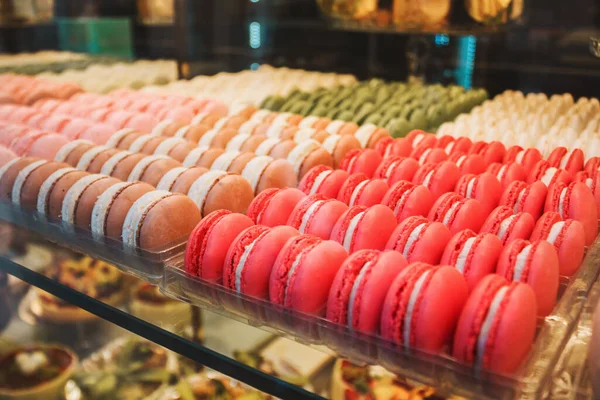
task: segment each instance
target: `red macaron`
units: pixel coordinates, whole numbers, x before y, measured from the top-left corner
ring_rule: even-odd
[[[536,181],[541,181],[549,188],[558,182],[567,183],[571,182],[573,177],[570,173],[564,170],[553,167],[551,167],[549,162],[545,160],[540,160],[532,169],[528,176],[527,182],[532,183]]]
[[[271,227],[282,225],[286,225],[289,218],[297,204],[305,198],[306,194],[299,190],[294,188],[279,189],[277,188],[271,188],[263,191],[253,199],[248,208],[246,214],[254,223]]]
[[[598,216],[600,213],[600,174],[597,169],[591,172],[581,171],[577,173],[574,180],[577,182],[581,182],[585,184],[592,192],[594,196],[596,203]]]
[[[411,152],[410,157],[418,161],[419,165],[423,165],[427,163],[439,163],[448,159],[448,155],[444,151],[443,149],[434,147],[429,147],[423,144],[417,147]]]
[[[547,194],[547,188],[542,182],[537,181],[529,185],[522,181],[514,181],[505,190],[500,200],[500,205],[511,207],[514,213],[525,212],[530,213],[535,221],[540,217],[543,212]]]
[[[348,177],[349,175],[347,171],[341,170],[333,170],[330,166],[320,165],[314,167],[304,176],[299,184],[298,189],[307,194],[308,195],[318,193],[322,194],[328,198],[337,198],[340,189]]]
[[[382,179],[368,179],[363,173],[357,173],[349,176],[340,189],[337,199],[350,206],[357,205],[369,206],[381,203],[382,200],[386,193],[389,189],[389,185]]]
[[[580,222],[572,219],[563,220],[558,213],[550,211],[545,213],[537,222],[531,237],[530,241],[545,240],[553,244],[557,252],[559,263],[559,269],[560,275],[567,276],[572,276],[579,268],[583,259],[585,250],[585,234],[583,226]]]
[[[442,194],[453,191],[460,177],[460,170],[453,162],[445,161],[438,164],[426,164],[420,167],[413,179],[413,183],[425,186],[430,190],[435,199],[439,198]]]
[[[491,233],[497,235],[504,245],[505,245],[517,239],[528,239],[533,231],[535,222],[531,214],[522,212],[514,214],[512,208],[505,206],[497,206],[488,217],[484,223],[480,231],[482,233]]]
[[[452,234],[446,226],[438,222],[431,222],[426,218],[418,216],[414,216],[406,219],[400,223],[391,235],[385,249],[400,251],[409,263],[418,261],[436,265],[438,264],[444,251],[445,247],[451,238]]]
[[[406,142],[411,145],[412,149],[414,149],[420,145],[423,145],[427,147],[435,147],[438,138],[434,135],[418,129],[415,129],[408,133],[405,137]]]
[[[326,317],[331,321],[367,333],[379,333],[381,312],[387,292],[396,277],[407,265],[407,261],[400,253],[393,251],[382,252],[375,250],[360,250],[349,256],[338,271],[331,287],[328,299]]]
[[[584,169],[585,156],[582,150],[577,147],[569,152],[567,148],[559,146],[552,151],[548,157],[548,161],[552,167],[563,169],[567,171],[573,175]]]
[[[470,198],[478,200],[484,208],[484,212],[488,215],[499,203],[502,192],[502,188],[500,183],[495,176],[487,172],[478,175],[468,174],[461,177],[456,186],[455,192],[466,198]]]
[[[428,351],[437,352],[452,341],[452,337],[462,309],[467,299],[468,293],[468,287],[460,273],[454,268],[447,266],[434,266],[423,263],[415,263],[409,265],[399,273],[389,289],[386,296],[381,316],[381,333],[382,337],[410,348],[416,348]]]
[[[503,189],[506,189],[512,182],[517,181],[526,181],[526,173],[524,168],[519,164],[515,162],[512,162],[507,164],[497,163],[490,164],[487,169],[487,171],[493,174],[498,180],[501,184]]]
[[[375,149],[356,149],[348,152],[340,164],[340,168],[351,174],[358,173],[364,173],[368,178],[372,178],[382,159],[381,155]]]
[[[471,292],[480,280],[487,275],[495,272],[498,260],[503,250],[503,245],[498,237],[489,233],[484,233],[478,234],[468,228],[455,234],[448,243],[441,258],[441,264],[455,267],[464,277]]]
[[[453,154],[449,158],[450,161],[455,162],[460,171],[461,175],[468,174],[480,174],[485,172],[487,165],[484,161],[483,157],[477,154],[468,154],[458,152]]]
[[[473,143],[470,138],[464,137],[459,137],[449,142],[443,147],[445,152],[450,156],[454,154],[465,154],[469,153]],[[439,140],[438,143],[439,145]]]
[[[594,197],[590,189],[584,183],[578,182],[573,182],[567,185],[563,183],[556,183],[549,191],[545,205],[545,211],[553,211],[558,213],[563,220],[572,219],[579,221],[584,227],[586,239],[586,245],[592,244],[595,239],[598,232],[598,219],[597,208]]]
[[[255,225],[247,228],[240,233],[230,245],[224,264],[223,273],[223,285],[237,292],[263,299],[268,299],[270,274],[275,261],[280,251],[289,239],[300,234],[297,230],[288,226],[279,226],[271,228],[260,225]]]
[[[465,229],[470,229],[478,232],[484,222],[487,215],[483,206],[478,200],[467,198],[455,193],[446,193],[439,198],[433,206],[428,216],[429,221],[440,222],[449,228],[452,234],[454,234]]]
[[[384,249],[391,234],[397,226],[396,218],[392,210],[388,207],[382,204],[378,204],[370,207],[358,206],[351,207],[341,216],[332,230],[330,239],[339,242],[351,254],[356,251],[366,249],[382,250]]]
[[[312,235],[299,235],[288,240],[280,252],[273,266],[269,282],[269,297],[271,302],[295,310],[316,315],[325,315],[325,310],[331,286],[338,271],[349,255],[339,243],[328,240],[324,240]]]
[[[420,166],[418,162],[414,159],[409,157],[393,156],[389,156],[382,161],[376,171],[373,178],[384,179],[390,186],[401,180],[411,181]]]
[[[516,281],[526,283],[532,288],[536,296],[537,308],[537,315],[543,317],[550,314],[556,302],[559,284],[559,260],[554,246],[545,240],[540,240],[532,242],[522,239],[518,239],[505,246],[498,262],[497,273],[510,281]]]
[[[531,148],[523,149],[519,146],[513,146],[508,149],[503,159],[503,163],[515,162],[519,163],[524,167],[526,171],[531,171],[539,161],[543,159],[542,155],[539,150],[535,148]]]
[[[238,235],[245,229],[253,225],[252,220],[243,214],[233,213],[227,210],[217,210],[204,217],[192,232],[189,238],[185,253],[185,268],[188,273],[210,281],[215,281],[220,282],[223,276],[223,266],[230,245]]]
[[[314,194],[306,197],[297,204],[289,218],[287,224],[295,228],[302,234],[311,234],[319,237],[323,239],[329,239],[334,226],[343,213],[348,210],[348,206],[340,201],[333,199],[328,199],[320,194]]]
[[[472,292],[465,304],[459,319],[454,337],[452,354],[458,360],[474,366],[478,370],[488,370],[500,373],[512,373],[518,368],[529,352],[533,344],[536,328],[536,300],[534,292],[528,285],[518,282],[510,282],[500,276],[491,274],[483,278]]]
[[[392,209],[396,217],[398,223],[411,216],[427,216],[434,202],[434,198],[429,189],[421,185],[416,185],[408,181],[398,181],[390,188],[382,200],[382,203]]]

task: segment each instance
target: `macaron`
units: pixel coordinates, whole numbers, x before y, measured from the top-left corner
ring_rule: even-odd
[[[521,363],[525,359],[533,345],[536,329],[536,297],[530,285],[518,282],[510,282],[500,276],[493,274],[483,278],[469,296],[460,315],[454,337],[452,353],[453,357],[460,361],[474,366],[477,371],[487,370],[499,373],[512,373],[517,370]]]
[[[345,170],[351,174],[360,173],[365,174],[368,178],[372,178],[382,160],[381,155],[376,150],[370,149],[357,149],[347,153],[345,157],[340,164],[340,169]]]
[[[464,279],[456,269],[448,266],[434,266],[419,262],[410,264],[399,273],[390,287],[385,298],[381,318],[381,336],[386,339],[410,348],[415,348],[427,351],[437,352],[450,343],[462,309],[467,299],[468,289]]]
[[[482,233],[491,233],[497,235],[504,246],[517,239],[527,239],[531,236],[535,223],[531,214],[524,212],[514,214],[512,208],[507,206],[499,206],[493,210],[484,223],[480,231]]]
[[[140,161],[149,156],[139,153],[130,153],[126,151],[123,151],[114,155],[107,160],[102,167],[100,173],[106,175],[114,177],[123,181],[127,181],[131,173]]]
[[[349,152],[353,150],[360,149],[361,145],[358,139],[352,135],[329,135],[322,143],[322,147],[332,155],[334,168],[339,168],[342,161]]]
[[[332,134],[349,135],[354,135],[358,131],[359,127],[355,122],[349,122],[341,120],[333,120],[326,126],[325,130]]]
[[[399,223],[412,216],[427,216],[433,205],[434,199],[430,191],[424,186],[420,185],[416,185],[408,181],[399,181],[392,185],[382,200],[382,204],[387,206],[393,211],[397,221]]]
[[[383,159],[376,170],[373,177],[379,179],[384,179],[390,186],[397,182],[402,180],[411,181],[416,173],[420,166],[418,161],[413,158],[397,156],[390,156]]]
[[[448,159],[448,155],[442,149],[434,147],[429,147],[425,145],[420,145],[411,152],[410,157],[418,161],[419,165],[423,165],[427,163],[439,163]]]
[[[339,243],[329,240],[324,240],[312,235],[300,235],[289,239],[280,252],[274,264],[269,281],[269,298],[272,303],[286,307],[293,310],[315,315],[324,316],[330,289],[339,269],[348,256],[347,252]]]
[[[319,237],[323,239],[329,239],[334,226],[343,213],[348,210],[348,206],[340,201],[333,199],[328,199],[319,194],[310,195],[303,199],[297,204],[289,218],[287,224],[295,228],[302,234],[311,234]]]
[[[554,245],[559,259],[559,273],[563,276],[572,276],[579,268],[583,259],[585,248],[585,232],[582,224],[578,221],[571,219],[563,220],[558,213],[550,211],[543,214],[537,222],[530,239],[532,241],[545,240]]]
[[[454,154],[468,154],[471,148],[473,143],[468,137],[458,137],[444,145],[445,146],[440,146],[440,141],[438,140],[437,147],[442,147],[446,153],[450,156]]]
[[[513,181],[506,189],[503,193],[499,205],[511,207],[514,213],[525,212],[530,213],[535,221],[542,215],[547,195],[547,190],[546,185],[539,181],[529,184],[522,181]]]
[[[482,156],[478,154],[469,154],[456,152],[449,157],[449,161],[455,162],[460,171],[461,175],[469,174],[473,174],[477,175],[485,172],[487,165],[484,160]]]
[[[552,187],[556,183],[561,182],[566,184],[571,182],[573,177],[570,173],[564,170],[553,167],[551,167],[548,161],[544,160],[540,160],[534,167],[531,171],[528,176],[527,182],[532,183],[536,181],[542,181],[548,188]]]
[[[305,198],[306,194],[299,190],[294,188],[279,189],[275,188],[271,188],[263,191],[255,197],[248,207],[247,214],[256,224],[264,225],[268,227],[272,227],[286,224],[297,204]]]
[[[202,136],[211,130],[212,126],[202,123],[198,124],[186,125],[179,128],[172,136],[183,139],[196,144],[201,140]]]
[[[590,157],[586,162],[584,166],[584,171],[590,174],[591,174],[596,171],[600,168],[600,157],[594,156],[595,157]]]
[[[68,164],[42,160],[30,164],[20,170],[14,182],[11,195],[12,201],[25,209],[33,210],[37,210],[37,201],[40,190],[43,183],[48,177],[58,170],[69,167]]]
[[[584,169],[585,156],[582,150],[578,148],[576,148],[570,151],[565,147],[559,146],[554,149],[550,154],[547,159],[551,166],[557,168],[565,170],[573,175]]]
[[[437,137],[433,134],[428,133],[418,129],[416,129],[411,131],[407,134],[405,138],[406,142],[410,144],[413,149],[421,145],[425,145],[428,147],[434,147],[437,143]]]
[[[441,222],[449,228],[452,234],[459,232],[466,229],[470,229],[478,232],[484,222],[487,215],[483,206],[478,200],[464,197],[459,194],[453,193],[446,193],[437,200],[429,212],[428,219],[435,222]]]
[[[482,156],[487,166],[493,163],[502,163],[502,161],[506,152],[506,148],[502,142],[496,141],[492,141],[485,146],[478,154]]]
[[[536,296],[537,310],[537,315],[543,317],[550,314],[556,302],[559,284],[559,260],[554,246],[548,242],[543,240],[532,242],[522,239],[516,239],[505,247],[498,263],[497,274],[511,281],[516,281],[526,283],[532,288]]]
[[[267,139],[267,137],[263,135],[239,134],[233,138],[229,141],[226,147],[226,151],[254,152],[259,145]]]
[[[291,163],[299,180],[313,167],[317,165],[322,165],[333,166],[333,159],[330,153],[328,151],[321,147],[319,143],[313,140],[308,140],[295,146],[289,153],[286,158]]]
[[[390,236],[397,226],[395,215],[389,207],[381,204],[378,204],[370,207],[358,206],[350,207],[337,221],[331,233],[330,239],[338,242],[351,254],[358,250],[367,249],[384,250]],[[374,236],[373,232],[378,232]]]
[[[318,193],[319,193],[328,198],[337,198],[339,191],[349,175],[347,171],[341,170],[333,170],[330,166],[321,165],[314,167],[303,177],[297,188],[308,195]]]
[[[519,146],[511,146],[507,151],[503,159],[503,163],[516,162],[520,164],[524,167],[525,171],[531,171],[539,161],[543,158],[541,152],[536,148],[528,148],[524,149]]]
[[[282,158],[287,158],[290,154],[298,145],[294,141],[290,140],[282,140],[278,138],[270,138],[265,141],[259,146],[255,152],[256,155],[267,155],[277,159]]]
[[[493,163],[489,165],[486,171],[494,175],[498,180],[502,186],[504,191],[512,182],[517,181],[526,181],[526,174],[524,168],[519,164],[515,162],[512,162],[508,164],[503,164],[499,162],[497,163]]]
[[[438,265],[445,248],[452,235],[448,227],[439,222],[431,222],[426,218],[417,216],[407,218],[398,225],[391,235],[386,246],[386,250],[394,250],[402,253],[409,263],[416,262],[423,262]]]
[[[584,183],[592,192],[596,201],[598,215],[600,215],[600,174],[597,169],[589,173],[586,171],[581,171],[577,173],[574,180],[580,182]]]
[[[192,185],[187,195],[191,198],[198,207],[203,217],[218,209],[223,209],[231,211],[235,213],[245,213],[254,196],[254,192],[248,181],[239,175],[217,170],[211,170],[201,175]]]
[[[200,167],[193,167],[189,168],[183,167],[178,167],[171,170],[164,175],[156,187],[157,190],[164,190],[176,193],[187,194],[195,181],[201,176],[208,171],[206,168]]]
[[[121,238],[123,227],[127,214],[135,202],[144,195],[154,190],[152,186],[142,182],[121,182],[112,185],[102,193],[98,197],[92,208],[90,227],[93,235],[97,240],[101,240],[105,237],[116,239]]]
[[[45,161],[38,158],[27,157],[23,158],[15,158],[4,165],[0,170],[0,199],[7,201],[11,201],[13,188],[16,180],[21,170],[33,163],[39,164]]]
[[[586,245],[591,245],[595,239],[598,231],[598,221],[597,208],[594,197],[590,189],[584,183],[578,182],[573,182],[567,185],[560,182],[550,188],[545,205],[545,211],[553,211],[558,213],[563,220],[572,219],[579,221],[584,227],[586,239]]]
[[[2,146],[0,146],[0,168],[10,161],[18,157],[14,152],[7,148]]]
[[[356,173],[349,176],[340,189],[337,199],[350,206],[358,205],[369,206],[380,204],[383,198],[389,189],[389,185],[382,179],[367,179],[365,175],[361,173]]]
[[[100,173],[104,164],[113,156],[124,151],[110,148],[103,148],[103,146],[98,146],[95,151],[90,150],[84,154],[76,167],[90,173]]]
[[[488,215],[494,208],[498,206],[502,192],[502,188],[500,183],[495,176],[485,171],[484,173],[477,175],[470,174],[464,175],[460,178],[456,186],[455,192],[466,198],[470,198],[478,200],[483,207],[486,215]]]
[[[301,143],[306,140],[313,139],[322,144],[331,134],[324,130],[320,130],[312,128],[300,128],[296,126],[289,126],[284,129],[282,133],[279,137],[283,139],[289,139],[294,141],[297,143]]]
[[[365,148],[374,149],[377,144],[380,140],[390,137],[390,135],[387,129],[377,126],[373,124],[368,123],[359,127],[354,134],[354,137],[359,140],[362,147]]]
[[[91,174],[79,180],[72,186],[71,186],[65,195],[62,205],[61,217],[63,221],[86,229],[91,231],[91,220],[94,205],[101,194],[115,184],[120,183],[117,179],[98,174]]]
[[[187,167],[199,166],[200,167],[209,168],[213,165],[217,158],[225,153],[225,149],[209,148],[205,146],[201,146],[192,150],[184,160],[182,164]]]
[[[243,168],[240,175],[249,182],[255,194],[257,194],[268,188],[275,188],[296,187],[298,182],[297,178],[292,166],[288,161],[281,159],[276,160],[268,156],[258,156],[251,159]]]
[[[477,234],[476,232],[469,229],[465,229],[455,234],[446,246],[440,262],[443,265],[454,266],[464,277],[471,292],[480,281],[487,275],[494,273],[500,256],[503,250],[503,246],[499,238],[495,235],[488,233]]]
[[[30,157],[37,157],[52,160],[61,148],[69,142],[64,136],[58,134],[41,132],[40,134],[27,134],[20,137],[11,143],[11,148],[15,153]]]
[[[76,166],[83,155],[89,150],[97,146],[90,141],[80,140],[76,140],[71,142],[64,145],[55,155],[54,160],[58,162],[64,162],[74,167]]]
[[[435,199],[439,198],[442,194],[453,191],[460,177],[460,170],[453,162],[445,161],[438,164],[426,164],[420,167],[413,179],[413,183],[425,186],[430,190]]]
[[[64,168],[50,175],[42,185],[39,193],[37,206],[38,212],[46,214],[53,219],[62,220],[62,205],[68,190],[80,180],[90,175],[86,172]]]
[[[231,290],[251,296],[268,300],[269,296],[269,281],[272,269],[279,253],[289,239],[299,235],[297,230],[288,226],[279,226],[271,228],[260,225],[253,225],[243,230],[231,243],[224,262],[223,273],[223,285]]]
[[[163,176],[169,171],[182,166],[182,164],[166,156],[148,156],[140,159],[128,176],[127,181],[143,181],[155,187],[157,186]]]
[[[374,148],[384,159],[387,157],[396,154],[392,154],[392,147],[395,141],[395,139],[391,137],[381,139]]]
[[[333,282],[328,296],[326,318],[333,322],[366,333],[379,333],[381,312],[383,308],[385,298],[390,287],[397,275],[407,266],[407,262],[400,253],[393,251],[382,252],[375,250],[360,250],[350,255],[344,262],[338,271]]]
[[[386,148],[382,155],[384,158],[390,156],[394,156],[409,157],[413,149],[411,143],[405,138],[395,138]],[[379,144],[383,143],[382,146],[384,146],[386,141],[383,140],[379,142]],[[383,152],[379,151],[380,155]]]

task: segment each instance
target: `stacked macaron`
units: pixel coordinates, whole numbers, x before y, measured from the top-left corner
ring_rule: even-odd
[[[0,199],[12,203],[29,211],[36,211],[47,218],[49,222],[61,221],[69,228],[79,227],[91,233],[99,240],[106,238],[120,240],[126,248],[140,248],[146,250],[153,250],[184,241],[201,218],[200,211],[191,199],[183,195],[155,189],[151,185],[141,182],[125,182],[106,175],[89,173],[72,168],[64,162],[49,161],[31,157],[13,159],[0,168]]]
[[[0,86],[3,92],[9,94],[14,102],[21,104],[32,104],[41,99],[48,98],[67,99],[77,93],[81,92],[82,88],[76,84],[67,82],[54,82],[22,75],[4,74],[0,74]]]

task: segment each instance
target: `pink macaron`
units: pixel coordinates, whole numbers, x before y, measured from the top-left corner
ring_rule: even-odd
[[[479,154],[484,158],[484,162],[488,165],[496,162],[501,163],[503,159],[506,152],[506,148],[502,142],[496,141],[492,141],[485,146],[478,154]]]
[[[397,276],[390,287],[386,296],[381,316],[381,334],[383,338],[410,348],[416,348],[437,353],[445,346],[450,344],[462,309],[468,297],[468,287],[462,275],[454,268],[447,266],[434,266],[423,263],[413,263],[404,268]]]
[[[525,171],[531,171],[538,162],[543,158],[539,150],[535,148],[530,148],[524,149],[519,146],[511,146],[507,151],[503,159],[503,163],[517,162],[522,165],[525,169]]]
[[[491,233],[497,235],[504,245],[505,245],[517,239],[528,239],[533,231],[535,221],[529,213],[522,212],[514,214],[512,208],[505,206],[497,206],[488,217],[484,223],[480,231],[482,233]]]
[[[428,216],[428,220],[442,223],[448,227],[453,235],[465,229],[470,229],[478,232],[484,222],[487,215],[483,206],[478,200],[464,197],[455,193],[446,193],[439,198],[433,206]]]
[[[435,199],[439,198],[442,194],[453,191],[460,177],[460,170],[453,162],[445,161],[438,164],[426,164],[420,167],[413,179],[413,183],[425,186],[430,190]]]
[[[337,198],[339,191],[349,175],[347,171],[341,170],[333,170],[330,166],[320,165],[314,167],[303,177],[297,188],[308,195],[318,193],[322,194],[328,198]]]
[[[392,185],[401,180],[411,181],[420,166],[418,162],[413,158],[397,156],[389,156],[382,161],[375,172],[374,178],[383,179],[390,185]]]
[[[306,197],[297,204],[289,218],[287,224],[295,228],[302,234],[309,234],[317,236],[323,239],[329,239],[334,226],[343,213],[348,210],[348,206],[340,201],[333,199],[328,199],[324,196],[320,194],[314,194]]]
[[[594,196],[596,202],[597,210],[598,215],[600,215],[600,172],[596,169],[591,172],[581,171],[577,173],[574,180],[577,182],[581,182],[585,184],[592,192]]]
[[[340,189],[338,195],[337,199],[350,206],[358,205],[369,206],[380,203],[388,190],[389,190],[389,185],[382,179],[368,179],[363,173],[357,173],[349,176]]]
[[[420,145],[423,145],[427,147],[435,147],[437,143],[437,137],[434,135],[418,129],[415,129],[408,133],[405,138],[406,142],[414,149]]]
[[[543,212],[547,194],[547,188],[542,182],[538,181],[531,184],[527,184],[522,181],[514,181],[505,190],[500,200],[500,205],[511,207],[514,213],[525,212],[530,213],[535,221],[541,216]]]
[[[497,273],[508,280],[526,283],[532,288],[536,296],[537,304],[537,315],[543,317],[549,315],[554,307],[558,293],[559,281],[559,260],[554,246],[545,240],[540,240],[532,242],[522,239],[518,239],[505,246],[498,262]]]
[[[552,151],[548,157],[548,161],[552,167],[563,169],[567,171],[573,175],[584,169],[585,156],[582,150],[578,148],[576,148],[570,151],[565,147],[559,146]]]
[[[400,253],[393,251],[382,252],[375,250],[361,250],[352,254],[347,258],[338,271],[331,287],[328,299],[326,316],[328,320],[366,333],[379,333],[380,318],[385,298],[390,287],[396,277],[407,265],[407,261]]]
[[[450,141],[443,146],[444,151],[450,156],[454,154],[468,154],[473,144],[470,138],[464,137],[459,137],[457,138],[452,138],[455,140]],[[439,145],[440,142],[438,139],[438,147],[443,147]]]
[[[408,181],[399,181],[392,185],[382,200],[382,204],[388,206],[394,213],[398,223],[412,216],[427,216],[433,205],[434,199],[430,191],[424,186],[420,185],[416,185]]]
[[[345,213],[340,216],[331,233],[330,239],[338,242],[351,254],[356,251],[366,249],[382,250],[384,249],[391,234],[397,226],[396,218],[392,210],[388,207],[384,205],[379,204],[370,207],[360,206],[354,206],[349,208]],[[377,235],[372,233],[377,231]]]
[[[254,198],[248,207],[246,214],[253,221],[257,224],[263,225],[270,227],[286,225],[289,218],[297,204],[305,198],[306,194],[299,190],[294,188],[279,189],[277,188],[271,188],[263,191]]]
[[[498,206],[502,192],[502,188],[500,183],[495,176],[487,172],[478,175],[468,174],[461,177],[456,186],[455,192],[466,198],[470,198],[478,200],[484,208],[485,215],[488,215],[494,208]]]
[[[501,184],[503,189],[506,189],[512,182],[517,181],[526,181],[526,173],[524,168],[520,164],[513,162],[507,164],[503,164],[498,162],[489,165],[486,172],[492,173],[498,180]]]
[[[536,181],[541,181],[549,188],[556,183],[560,182],[564,183],[568,183],[572,181],[573,177],[570,173],[564,170],[553,167],[551,167],[549,162],[545,160],[540,160],[533,168],[530,172],[528,176],[527,182],[532,183]]]
[[[435,147],[429,147],[424,144],[417,146],[411,153],[410,157],[418,161],[419,165],[423,165],[427,163],[439,163],[448,159],[448,155],[444,151],[443,149]]]
[[[358,173],[364,173],[368,178],[372,178],[382,159],[381,155],[375,149],[357,149],[349,151],[340,163],[340,169],[345,170],[351,174]]]
[[[469,154],[456,152],[449,157],[449,161],[455,162],[460,171],[461,175],[470,174],[480,174],[485,172],[487,165],[484,160],[482,156],[478,154]]]
[[[425,262],[436,265],[438,264],[446,246],[452,235],[450,231],[444,224],[437,222],[431,222],[426,218],[418,216],[414,216],[406,219],[400,223],[391,235],[385,249],[398,251],[404,255],[408,262]]]

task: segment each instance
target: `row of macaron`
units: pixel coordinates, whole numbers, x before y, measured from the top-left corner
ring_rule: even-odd
[[[221,284],[233,291],[297,311],[318,316],[326,316],[328,320],[365,333],[380,335],[384,338],[407,347],[436,352],[444,351],[454,341],[454,348],[451,352],[457,359],[482,368],[511,373],[517,367],[531,346],[535,333],[537,305],[536,295],[531,286],[520,282],[530,275],[543,275],[544,262],[555,263],[548,268],[558,268],[554,247],[544,241],[532,242],[516,242],[503,250],[497,238],[488,234],[479,235],[466,231],[454,237],[455,249],[449,246],[445,258],[449,263],[457,259],[466,247],[472,263],[479,266],[488,255],[486,249],[490,241],[503,272],[509,279],[493,274],[483,274],[478,283],[470,288],[458,268],[450,265],[435,266],[420,262],[409,263],[399,251],[362,250],[349,254],[340,243],[300,232],[289,226],[268,227],[256,224],[246,215],[218,211],[206,216],[190,235],[185,256],[185,268],[190,275]],[[504,332],[498,337],[481,331],[482,340],[489,345],[488,356],[484,357],[468,347],[466,334],[471,334],[475,310],[488,314]],[[486,296],[495,296],[502,289],[511,311],[498,312]],[[524,252],[536,254],[535,263],[528,259],[525,267],[519,254]],[[274,325],[282,317],[278,309],[277,314],[266,318]],[[241,307],[239,302],[231,300],[225,307]],[[516,269],[522,277],[516,279]],[[516,339],[518,344],[509,346]]]
[[[52,222],[62,221],[69,228],[79,227],[89,232],[100,241],[106,238],[118,240],[128,247],[153,250],[184,241],[201,218],[200,210],[191,198],[184,195],[156,189],[145,182],[124,182],[116,178],[100,174],[91,174],[71,167],[65,163],[28,157],[12,159],[0,169],[0,200],[10,202],[26,210],[38,212]]]
[[[38,79],[29,76],[9,74],[0,74],[0,91],[9,94],[14,102],[21,104],[32,104],[41,99],[46,98],[50,98],[67,99],[76,94],[84,90],[76,84],[68,82],[54,82],[46,80]]]

